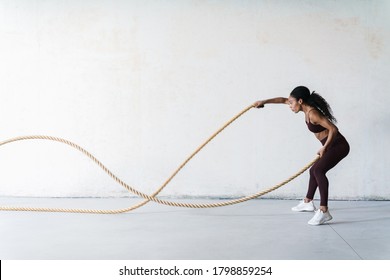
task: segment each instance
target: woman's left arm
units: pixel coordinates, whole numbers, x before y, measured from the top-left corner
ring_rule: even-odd
[[[329,146],[333,141],[338,132],[338,128],[324,116],[319,113],[320,112],[316,112],[310,116],[310,121],[315,124],[318,124],[322,126],[328,130],[328,134],[327,139],[325,143],[321,149],[317,153],[321,158]]]

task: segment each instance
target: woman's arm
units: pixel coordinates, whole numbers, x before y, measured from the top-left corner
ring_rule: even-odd
[[[322,156],[326,151],[329,145],[331,144],[338,132],[338,128],[324,116],[315,110],[313,110],[312,112],[311,110],[309,117],[309,121],[314,124],[317,124],[322,126],[328,130],[327,140],[323,146],[318,152],[318,155]]]
[[[283,97],[277,97],[273,98],[264,100],[256,101],[253,105],[253,107],[260,108],[264,107],[265,104],[288,104],[288,99]]]

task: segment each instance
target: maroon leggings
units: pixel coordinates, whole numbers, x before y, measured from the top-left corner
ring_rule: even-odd
[[[347,156],[350,150],[350,147],[346,139],[338,132],[335,138],[321,158],[311,167],[310,172],[310,176],[308,190],[306,197],[313,200],[317,187],[319,188],[320,196],[320,206],[328,206],[328,194],[329,182],[326,176],[326,173],[340,162],[343,158]],[[326,137],[325,139],[321,140],[322,145],[324,145],[327,139]]]

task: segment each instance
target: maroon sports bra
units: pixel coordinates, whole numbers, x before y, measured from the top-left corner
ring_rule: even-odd
[[[312,122],[306,122],[307,125],[309,130],[314,133],[319,133],[325,130],[326,130],[326,128],[320,125],[316,125],[311,123]]]

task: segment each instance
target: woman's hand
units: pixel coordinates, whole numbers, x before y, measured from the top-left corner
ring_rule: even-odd
[[[263,108],[265,103],[265,101],[261,100],[260,101],[256,101],[253,105],[253,107],[258,108]]]
[[[320,157],[321,159],[323,155],[326,151],[326,147],[322,147],[317,153]]]

